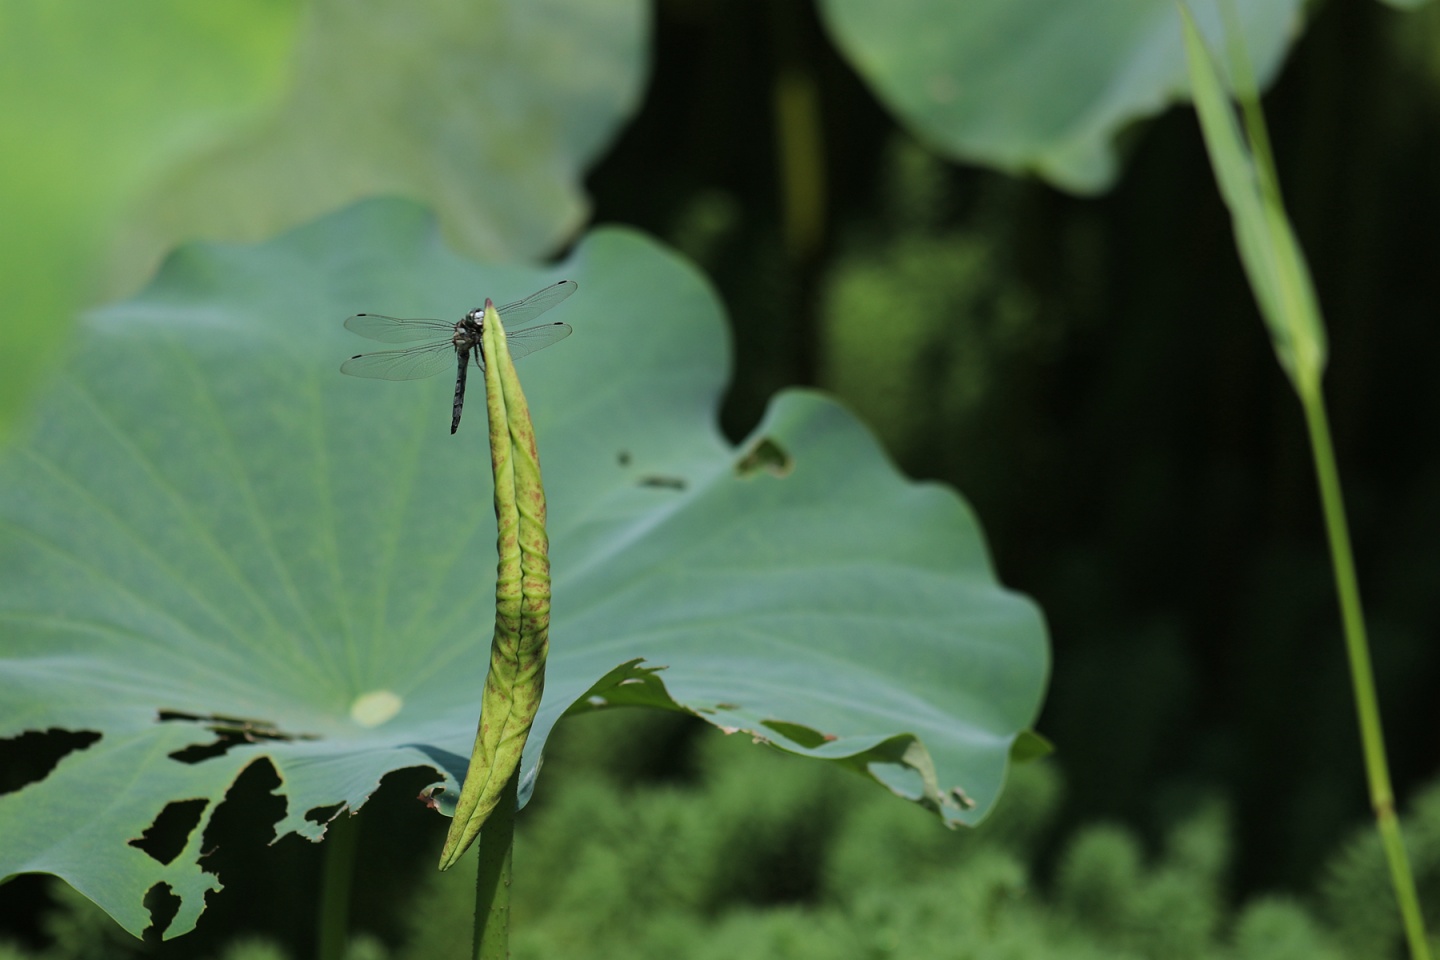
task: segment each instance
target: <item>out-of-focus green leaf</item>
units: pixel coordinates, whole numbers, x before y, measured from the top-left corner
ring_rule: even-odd
[[[270,103],[283,90],[297,15],[293,0],[136,0],[113,4],[65,0],[0,0],[0,218],[0,301],[5,307],[0,329],[0,445],[33,388],[58,357],[72,334],[71,317],[92,292],[93,263],[124,205],[168,164],[197,150]]]
[[[1282,367],[1300,392],[1316,389],[1326,361],[1327,340],[1308,268],[1275,189],[1266,187],[1240,132],[1220,77],[1188,10],[1181,8],[1196,107],[1220,191],[1231,213],[1239,252]]]
[[[1048,739],[1033,731],[1025,731],[1017,738],[1012,746],[1011,759],[1017,763],[1029,763],[1054,753],[1055,747]]]
[[[386,194],[413,197],[437,209],[447,240],[469,255],[490,260],[528,260],[547,253],[577,230],[589,211],[579,180],[638,105],[648,71],[648,4],[634,0],[318,0],[311,8],[299,45],[295,85],[286,103],[269,121],[169,178],[151,199],[120,251],[119,280],[142,275],[177,242],[196,238],[257,241],[365,197]]]
[[[1016,737],[1034,721],[1048,668],[1043,624],[1033,604],[996,584],[976,522],[954,491],[901,478],[866,431],[836,403],[809,391],[782,394],[749,439],[735,448],[715,428],[726,377],[726,330],[716,297],[694,270],[632,231],[596,231],[555,271],[474,265],[447,251],[424,212],[395,201],[368,203],[258,247],[186,246],[145,293],[89,318],[84,349],[46,402],[31,437],[0,462],[0,737],[47,729],[98,731],[102,739],[66,756],[46,778],[0,798],[0,878],[22,872],[58,873],[135,932],[147,926],[142,893],[163,882],[182,900],[170,935],[190,929],[216,879],[201,869],[204,827],[242,768],[264,757],[278,770],[287,811],[275,831],[319,838],[325,827],[306,813],[342,803],[357,809],[391,770],[433,767],[453,798],[471,743],[494,617],[495,535],[487,435],[477,419],[450,436],[451,382],[358,380],[338,373],[339,361],[366,345],[340,325],[354,311],[456,318],[488,296],[502,302],[567,275],[581,287],[553,316],[575,326],[571,338],[520,363],[546,478],[554,594],[545,694],[521,764],[521,800],[532,792],[545,739],[560,714],[634,702],[693,712],[719,727],[860,770],[954,823],[974,823],[993,809]],[[184,849],[164,863],[133,845],[169,801],[204,801]],[[202,762],[179,762],[186,748],[211,741],[228,729],[231,748]]]
[[[916,135],[948,156],[1017,173],[1030,172],[1073,192],[1095,192],[1107,188],[1117,176],[1114,138],[1126,125],[1155,114],[1187,94],[1184,49],[1173,0],[966,0],[958,3],[951,0],[822,0],[820,7],[835,42],[874,91]],[[1234,0],[1247,46],[1267,83],[1299,28],[1300,0]],[[1194,5],[1203,33],[1217,42],[1222,33],[1217,0],[1204,0]]]

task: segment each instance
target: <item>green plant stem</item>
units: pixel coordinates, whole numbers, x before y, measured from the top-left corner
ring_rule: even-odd
[[[1370,795],[1412,958],[1428,960],[1430,955],[1414,882],[1400,830],[1384,747],[1384,740],[1353,556],[1328,421],[1320,385],[1327,351],[1324,325],[1306,263],[1284,208],[1258,96],[1244,53],[1233,2],[1225,6],[1233,73],[1244,112],[1250,144],[1242,143],[1211,56],[1184,2],[1179,5],[1190,69],[1192,91],[1220,191],[1234,219],[1237,246],[1282,367],[1294,385],[1304,409],[1333,564]]]
[[[485,823],[478,839],[478,866],[476,880],[476,901],[473,944],[475,957],[479,960],[506,960],[508,956],[508,929],[514,825],[517,806],[519,772],[518,767],[508,781],[497,805]]]
[[[323,868],[320,898],[317,956],[318,960],[343,960],[348,940],[348,919],[350,896],[358,847],[359,829],[358,819],[345,809],[330,823],[324,848]]]
[[[1326,410],[1317,380],[1311,380],[1300,389],[1318,481],[1340,605],[1370,797],[1401,912],[1411,956],[1419,960],[1429,960],[1430,954],[1414,880],[1396,815],[1371,660],[1352,551]]]

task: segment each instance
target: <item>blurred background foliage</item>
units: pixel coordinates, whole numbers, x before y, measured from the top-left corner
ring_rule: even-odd
[[[1381,852],[1369,825],[1359,821],[1328,843],[1313,885],[1304,891],[1241,892],[1230,880],[1237,857],[1234,808],[1214,790],[1173,803],[1164,826],[1152,836],[1111,818],[1059,830],[1067,795],[1060,766],[1046,761],[1019,767],[998,814],[973,830],[944,832],[920,809],[896,802],[853,777],[678,720],[616,711],[572,723],[553,741],[551,781],[526,814],[518,842],[511,953],[519,960],[547,957],[732,958],[844,960],[909,955],[1087,960],[1333,960],[1391,955],[1399,942]],[[399,849],[417,839],[433,847],[444,834],[429,817],[420,830],[392,831],[397,822],[417,825],[412,798],[394,791],[364,809],[358,929],[350,945],[349,960],[457,960],[470,955],[467,929],[474,907],[474,855],[445,875],[429,870]],[[223,896],[194,934],[145,951],[88,901],[62,887],[39,923],[50,948],[33,952],[0,943],[0,960],[141,955],[266,960],[308,955],[301,929],[315,870],[292,850],[266,855],[266,873],[246,894]],[[1431,897],[1440,885],[1440,787],[1417,794],[1409,820],[1418,878]]]
[[[760,0],[663,0],[653,8],[650,77],[637,113],[585,181],[595,219],[640,225],[682,250],[713,278],[731,311],[738,360],[722,422],[732,439],[745,434],[777,387],[808,382],[832,390],[870,422],[909,475],[954,484],[977,508],[1003,581],[1043,604],[1054,640],[1053,689],[1038,728],[1058,746],[1054,758],[1019,770],[993,821],[957,836],[846,777],[718,738],[672,718],[618,715],[562,725],[536,802],[520,820],[515,955],[752,956],[1277,957],[1386,956],[1398,949],[1398,924],[1370,823],[1333,592],[1299,406],[1279,370],[1242,274],[1192,111],[1177,107],[1123,132],[1120,177],[1107,193],[1088,197],[941,158],[899,123],[841,56],[809,4]],[[1440,181],[1440,6],[1405,12],[1367,0],[1310,3],[1307,21],[1265,98],[1282,184],[1330,326],[1328,395],[1366,600],[1393,770],[1426,903],[1440,896],[1440,805],[1433,790],[1440,621],[1440,459],[1434,443],[1440,273],[1434,269]],[[441,828],[413,800],[419,777],[393,778],[364,812],[355,956],[456,956],[468,937],[469,887],[428,873]],[[254,856],[266,831],[237,816],[219,829],[214,863],[228,886],[191,936],[152,951],[175,956],[305,956],[319,852],[292,838]],[[19,956],[113,956],[112,930],[37,878],[20,878],[0,898]],[[816,110],[824,216],[808,234],[786,221],[782,74],[789,69]],[[264,810],[268,771],[255,767],[226,804]]]

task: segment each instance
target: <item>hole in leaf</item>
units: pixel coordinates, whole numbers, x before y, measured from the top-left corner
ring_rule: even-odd
[[[198,824],[202,815],[208,804],[207,800],[198,798],[168,803],[139,839],[129,840],[129,845],[141,850],[160,863],[168,865],[182,852],[188,839]]]
[[[305,819],[318,824],[327,824],[337,817],[346,807],[345,802],[312,808],[305,815]]]
[[[45,731],[31,731],[14,738],[0,740],[0,795],[16,792],[29,784],[44,780],[65,756],[78,750],[86,749],[101,739],[101,734],[93,731],[72,731],[59,728],[51,728]]]
[[[199,763],[225,753],[236,746],[264,741],[292,742],[298,740],[318,740],[319,736],[311,734],[293,734],[282,731],[275,725],[267,721],[214,714],[200,715],[177,711],[161,710],[158,715],[159,722],[187,722],[200,724],[218,736],[211,744],[195,745],[170,754],[170,758],[186,764]]]
[[[637,484],[642,487],[657,489],[668,489],[678,491],[686,490],[688,483],[683,477],[658,475],[648,475],[638,479]]]
[[[777,477],[787,476],[793,470],[793,458],[776,442],[767,437],[753,444],[747,452],[737,461],[735,469],[738,475],[744,479],[763,471]]]
[[[244,741],[237,739],[227,739],[223,737],[212,744],[194,746],[169,754],[170,758],[186,764],[196,764],[223,754],[233,747]]]
[[[151,887],[144,897],[143,904],[150,913],[151,922],[142,935],[143,939],[147,944],[158,945],[163,939],[164,934],[179,912],[181,900],[173,891],[169,884],[161,882]]]
[[[762,721],[762,726],[808,749],[813,749],[827,742],[835,739],[835,735],[826,735],[806,726],[782,721]]]
[[[244,768],[226,793],[224,798],[212,814],[203,834],[202,854],[207,872],[219,874],[226,870],[243,866],[256,847],[268,845],[275,840],[275,825],[286,813],[286,799],[274,792],[282,783],[272,764],[262,756]]]

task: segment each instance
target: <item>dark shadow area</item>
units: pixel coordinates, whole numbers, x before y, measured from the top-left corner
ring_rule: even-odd
[[[432,760],[438,769],[448,774],[458,783],[463,783],[469,764],[469,757],[463,756],[426,744],[411,743],[404,745],[418,751]]]
[[[46,940],[42,921],[46,913],[53,908],[54,901],[51,895],[51,885],[58,882],[48,875],[38,874],[23,874],[10,879],[0,886],[3,890],[4,922],[5,936],[26,948],[39,949]]]
[[[144,905],[151,915],[152,921],[144,932],[143,939],[147,945],[153,947],[159,945],[164,933],[178,914],[181,904],[180,898],[175,895],[168,884],[160,883],[150,889],[144,899]]]
[[[783,477],[789,474],[793,468],[793,460],[790,455],[779,443],[768,437],[763,437],[751,445],[736,463],[735,470],[738,476],[746,479],[764,471],[775,477]]]

